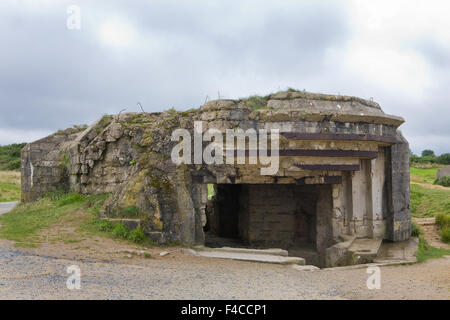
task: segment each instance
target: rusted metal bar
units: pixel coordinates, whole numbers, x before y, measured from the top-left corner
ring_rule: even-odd
[[[289,132],[279,133],[287,139],[300,140],[330,140],[353,141],[365,141],[382,142],[389,143],[393,144],[397,142],[396,137],[394,136],[384,136],[369,134],[354,134],[332,133],[301,133]]]
[[[287,150],[279,150],[279,156],[306,156],[329,157],[348,157],[365,158],[372,159],[377,157],[378,151],[350,150],[327,150],[305,149],[289,149]],[[249,156],[251,150],[244,150],[245,156]],[[234,150],[234,155],[237,156],[239,152],[243,152],[240,150]],[[267,156],[271,156],[271,150],[267,150]],[[253,151],[255,155],[259,155],[258,151]]]
[[[340,176],[323,176],[321,177],[306,177],[299,179],[296,180],[296,184],[301,185],[322,184],[341,184],[342,182],[342,177]]]
[[[333,165],[335,164],[295,164],[295,166],[301,169],[306,170],[314,170],[335,171],[359,171],[360,169],[360,165],[358,164],[345,165],[341,164]]]

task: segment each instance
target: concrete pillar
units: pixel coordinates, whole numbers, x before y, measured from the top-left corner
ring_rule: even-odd
[[[387,161],[388,168],[387,172],[388,184],[387,182],[388,194],[388,210],[386,222],[386,238],[392,241],[401,241],[406,240],[410,237],[411,229],[410,198],[409,156],[409,144],[399,131],[397,131],[397,143],[391,146]]]
[[[370,225],[372,213],[372,187],[370,174],[371,170],[370,160],[363,159],[361,162],[361,167],[360,171],[355,171],[352,178],[352,194],[353,216],[350,225],[351,234],[357,234],[358,236],[365,237],[371,236],[371,232],[372,226]]]
[[[196,244],[196,211],[194,207],[193,200],[191,197],[191,190],[188,189],[193,185],[186,183],[189,179],[188,173],[184,165],[182,165],[177,167],[176,184],[176,192],[178,212],[179,216],[180,236],[180,241],[185,244],[190,245]]]
[[[352,196],[353,198],[352,187],[352,173],[350,172],[343,172],[343,188],[342,186],[343,195],[342,195],[344,202],[343,210],[344,210],[343,214],[344,220],[344,225],[346,228],[346,232],[347,234],[351,234],[353,233],[351,227],[351,222],[353,219],[353,201]]]
[[[318,197],[316,211],[316,249],[319,254],[319,265],[325,265],[325,250],[333,244],[332,216],[333,199],[331,185],[322,185],[317,188],[318,192]]]
[[[385,223],[383,211],[386,205],[385,196],[386,198],[385,183],[386,178],[385,171],[386,171],[385,166],[386,161],[385,152],[385,148],[381,147],[378,151],[378,155],[376,159],[371,159],[371,170],[372,192],[372,214],[370,218],[372,226],[372,238],[383,238],[385,231]]]

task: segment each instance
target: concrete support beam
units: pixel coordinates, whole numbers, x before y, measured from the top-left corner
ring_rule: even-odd
[[[409,144],[399,131],[397,131],[397,143],[390,148],[390,154],[387,158],[387,162],[389,166],[387,171],[388,185],[388,210],[386,238],[392,241],[401,241],[406,240],[410,237],[411,231],[410,196],[409,156]]]

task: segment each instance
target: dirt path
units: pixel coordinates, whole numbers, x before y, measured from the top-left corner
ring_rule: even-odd
[[[437,248],[450,249],[450,245],[445,243],[440,240],[439,231],[438,227],[435,224],[435,218],[431,217],[433,218],[413,218],[413,221],[417,223],[419,225],[425,239],[430,245]]]
[[[450,190],[450,187],[446,187],[439,185],[428,184],[416,182],[411,181],[411,182],[409,183],[414,184],[430,189],[437,189]]]

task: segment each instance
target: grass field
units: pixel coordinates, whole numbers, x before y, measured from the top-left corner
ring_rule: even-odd
[[[21,173],[17,171],[0,171],[0,202],[5,202],[16,201],[20,200],[21,189],[20,184],[21,186]]]
[[[410,178],[412,182],[424,183],[429,184],[433,184],[436,178],[436,173],[438,169],[439,168],[417,168],[411,167],[410,170]]]
[[[100,236],[129,242],[140,245],[152,245],[156,244],[150,238],[146,237],[141,227],[134,230],[130,230],[124,225],[120,223],[113,224],[107,221],[98,218],[98,211],[108,196],[108,194],[98,195],[82,195],[75,193],[63,194],[53,193],[35,202],[18,204],[12,211],[0,216],[0,237],[10,240],[15,241],[15,245],[19,247],[37,247],[44,241],[62,241],[65,243],[73,243],[81,241],[94,236]],[[53,234],[50,239],[43,231],[56,225],[63,226],[63,229],[75,229],[71,234]]]
[[[426,187],[419,185],[413,183],[415,182],[425,184],[433,184],[436,174],[437,168],[412,168],[410,170],[411,185],[410,202],[412,215],[415,217],[433,217],[437,214],[450,214],[450,189]]]
[[[214,185],[212,184],[208,184],[208,199],[212,199],[212,198],[215,194]]]
[[[410,191],[410,206],[412,216],[417,218],[428,217],[436,217],[436,223],[440,230],[440,237],[443,242],[450,243],[450,227],[448,221],[450,221],[450,188],[433,188],[433,186],[428,187],[420,185],[414,184],[414,182],[425,184],[433,184],[436,174],[437,168],[411,168],[410,171],[411,182]],[[444,254],[450,254],[450,252],[440,249],[433,248],[426,244],[419,246],[419,256],[432,257]]]
[[[0,237],[10,240],[16,241],[16,245],[22,247],[36,247],[41,240],[39,232],[66,217],[68,217],[84,206],[90,201],[102,200],[95,197],[86,197],[70,194],[54,201],[49,197],[43,198],[36,202],[20,204],[11,211],[0,216],[0,222],[2,226],[0,230]]]
[[[450,190],[440,189],[432,189],[417,185],[411,183],[410,190],[410,204],[412,216],[417,218],[424,217],[433,217],[437,214],[442,213],[446,214],[450,214]]]
[[[427,242],[420,238],[419,243],[417,258],[417,262],[421,262],[425,261],[429,259],[441,258],[445,255],[450,255],[450,250],[447,249],[437,248],[430,246]]]

